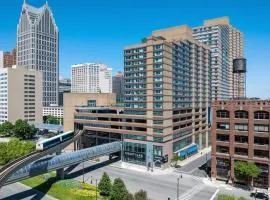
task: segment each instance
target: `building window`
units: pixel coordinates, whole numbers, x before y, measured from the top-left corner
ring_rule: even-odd
[[[217,129],[228,130],[230,129],[230,127],[229,123],[219,123],[218,121],[217,125]]]
[[[96,100],[88,100],[87,103],[88,107],[96,107]]]
[[[217,113],[216,114],[218,118],[229,118],[229,111],[225,110],[219,110],[215,112]]]
[[[254,127],[254,131],[259,132],[269,132],[269,125],[259,124],[255,124]]]
[[[242,131],[248,131],[248,124],[235,124],[234,127],[235,130]]]
[[[229,152],[229,147],[219,146],[216,147],[216,152],[220,153],[224,153],[228,154]]]
[[[235,118],[249,119],[248,118],[248,112],[246,111],[235,111]]]
[[[263,111],[258,111],[254,112],[254,119],[269,119],[269,112]]]

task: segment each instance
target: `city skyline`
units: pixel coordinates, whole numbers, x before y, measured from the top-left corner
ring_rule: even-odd
[[[208,19],[225,16],[229,16],[232,25],[244,33],[245,44],[244,45],[247,62],[247,96],[254,97],[269,98],[270,90],[268,86],[270,83],[268,76],[270,72],[268,68],[270,61],[268,57],[270,50],[266,43],[270,40],[268,36],[269,28],[265,26],[269,15],[266,11],[269,6],[260,4],[253,5],[243,1],[234,2],[234,5],[228,2],[220,7],[220,5],[211,1],[204,5],[198,2],[196,3],[170,1],[165,5],[156,3],[153,10],[149,12],[149,8],[152,7],[151,0],[141,5],[139,1],[135,6],[127,2],[124,5],[122,1],[105,3],[104,1],[96,2],[82,2],[74,4],[74,2],[66,2],[63,10],[63,5],[55,0],[50,0],[48,3],[53,12],[61,33],[60,42],[60,74],[69,77],[71,65],[83,62],[102,62],[112,67],[115,74],[119,70],[123,71],[123,48],[131,44],[141,42],[137,39],[151,34],[151,30],[160,29],[185,24],[193,27],[201,25],[204,19]],[[6,51],[11,49],[16,46],[16,27],[23,1],[10,1],[2,3],[3,11],[0,15],[0,23],[5,24],[0,30],[0,46],[1,50]],[[43,5],[46,1],[38,1],[28,0],[27,3],[39,7]],[[250,13],[255,10],[260,10],[261,12],[255,15]],[[133,19],[131,24],[127,19]],[[108,19],[112,19],[108,23]]]

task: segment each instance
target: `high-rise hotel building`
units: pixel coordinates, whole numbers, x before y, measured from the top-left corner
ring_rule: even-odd
[[[212,85],[212,100],[222,99],[226,99],[234,97],[244,97],[244,91],[233,95],[233,84],[239,81],[233,81],[233,60],[237,58],[243,58],[244,54],[243,43],[243,33],[231,25],[228,17],[222,17],[217,19],[205,20],[203,26],[193,28],[193,36],[199,41],[209,46],[211,51],[211,55]]]
[[[107,67],[109,66],[104,64],[92,63],[83,63],[85,64],[80,64],[72,65],[71,70],[71,92],[74,93],[112,93],[112,69]]]
[[[107,142],[119,139],[123,140],[123,148],[122,157],[123,161],[135,163],[149,166],[149,163],[157,162],[163,157],[167,157],[169,161],[174,153],[184,156],[189,156],[193,153],[208,146],[209,126],[208,113],[210,106],[210,51],[208,47],[194,39],[192,35],[192,29],[187,26],[180,26],[162,30],[154,31],[151,36],[144,39],[142,43],[130,46],[124,49],[124,108],[102,108],[88,107],[76,108],[74,114],[74,121],[75,129],[84,127],[85,133],[84,146],[88,146],[88,143],[94,144]]]
[[[17,66],[23,66],[28,69],[34,69],[43,72],[43,106],[49,106],[53,104],[58,104],[58,90],[59,68],[59,42],[58,40],[59,36],[58,29],[55,22],[53,15],[50,8],[47,3],[39,8],[34,7],[29,5],[24,2],[22,8],[19,23],[17,27]]]

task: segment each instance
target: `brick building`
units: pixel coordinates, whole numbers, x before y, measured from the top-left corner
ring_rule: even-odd
[[[211,175],[212,179],[221,179],[230,181],[233,178],[238,181],[234,173],[234,165],[236,161],[250,161],[255,163],[261,170],[260,176],[254,179],[254,187],[270,188],[270,178],[269,174],[270,168],[270,164],[269,160],[270,154],[269,146],[270,141],[269,132],[269,125],[270,101],[256,100],[231,100],[229,101],[215,101],[212,106],[213,110],[212,142],[212,152]]]

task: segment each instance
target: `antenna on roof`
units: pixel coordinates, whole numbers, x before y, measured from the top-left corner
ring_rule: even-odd
[[[26,0],[24,0],[23,3],[24,4],[26,4]]]
[[[46,0],[46,4],[48,5],[48,1]]]

